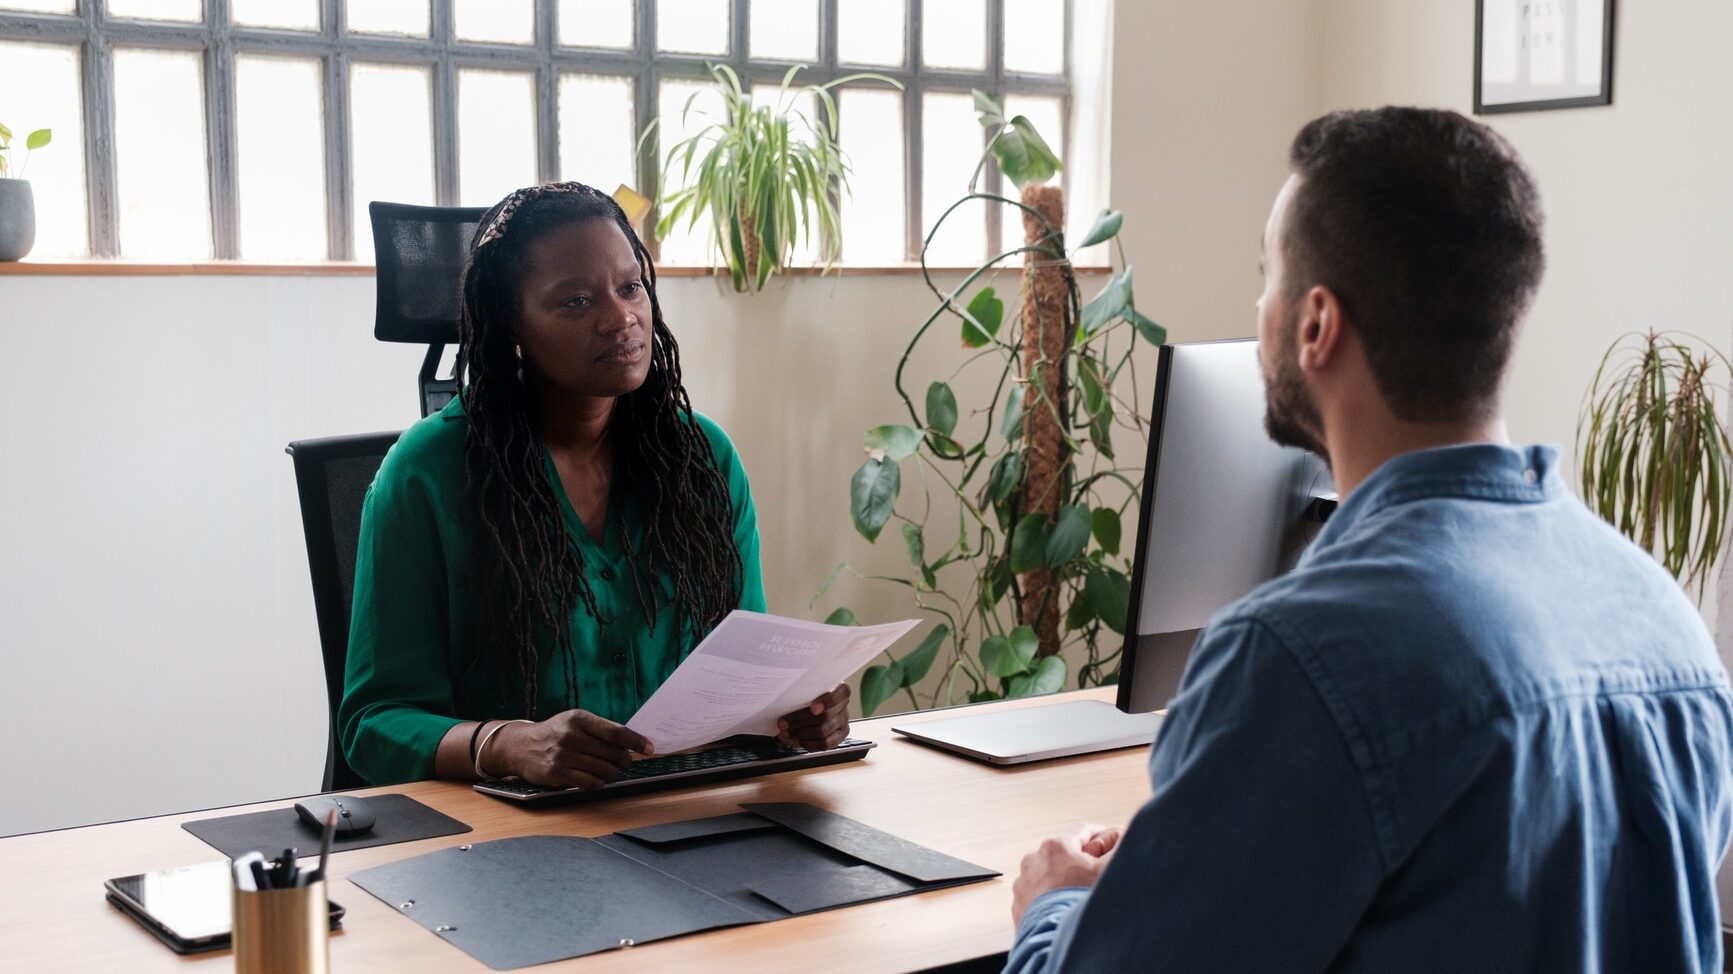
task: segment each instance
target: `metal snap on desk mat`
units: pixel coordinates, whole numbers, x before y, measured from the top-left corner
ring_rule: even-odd
[[[232,859],[251,851],[260,851],[269,858],[278,855],[284,848],[297,848],[302,856],[317,855],[323,832],[304,823],[293,807],[182,823],[184,829]],[[350,835],[338,834],[333,837],[332,853],[469,832],[471,827],[402,794],[384,794],[364,799],[376,814],[375,824],[366,832]]]
[[[355,873],[350,881],[494,970],[510,970],[722,927],[760,922],[989,879],[1000,873],[931,850],[805,803],[742,804],[746,812],[618,832],[593,839],[570,836],[532,836],[459,846]]]

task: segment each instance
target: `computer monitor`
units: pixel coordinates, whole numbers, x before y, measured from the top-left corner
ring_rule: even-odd
[[[1265,433],[1265,388],[1255,339],[1162,346],[1159,356],[1124,647],[1119,674],[1118,707],[1131,714],[1164,708],[1176,692],[1191,649],[1201,629],[1217,611],[1292,567],[1334,505],[1333,484],[1324,461],[1308,451],[1276,445]]]

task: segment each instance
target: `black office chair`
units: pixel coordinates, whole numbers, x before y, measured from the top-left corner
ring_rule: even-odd
[[[367,784],[347,763],[337,742],[337,715],[343,688],[363,500],[384,457],[399,435],[396,431],[295,441],[286,448],[294,464],[322,652],[329,707],[328,751],[322,790],[342,790]]]
[[[382,341],[428,345],[418,378],[420,415],[426,416],[441,409],[457,394],[458,377],[437,375],[445,347],[459,340],[461,275],[471,241],[485,209],[477,207],[432,207],[374,201],[368,205],[375,243],[377,276],[375,337]]]

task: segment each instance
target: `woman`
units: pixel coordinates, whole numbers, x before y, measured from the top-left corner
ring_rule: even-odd
[[[622,725],[730,609],[764,610],[756,519],[744,470],[723,430],[691,409],[682,381],[677,343],[662,319],[652,261],[616,203],[587,185],[558,182],[516,191],[483,216],[464,273],[459,369],[464,389],[447,408],[408,429],[384,460],[364,505],[339,734],[350,766],[374,784],[437,777],[464,780],[511,776],[546,785],[600,788],[652,745]],[[814,749],[834,747],[847,733],[847,687],[840,687],[780,721],[783,742]]]

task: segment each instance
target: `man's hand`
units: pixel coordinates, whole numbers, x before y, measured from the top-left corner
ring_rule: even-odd
[[[1093,886],[1109,862],[1123,830],[1091,825],[1077,825],[1058,835],[1045,840],[1036,850],[1023,858],[1019,875],[1014,885],[1012,911],[1013,923],[1018,924],[1031,903],[1042,894],[1060,888]]]
[[[847,684],[841,684],[831,691],[820,696],[805,708],[779,718],[777,739],[790,746],[800,747],[810,751],[828,750],[835,747],[846,737],[849,726],[848,708],[851,692]]]
[[[513,723],[497,731],[484,749],[480,761],[482,769],[494,774],[515,774],[530,784],[597,789],[618,776],[632,762],[631,753],[650,754],[653,750],[651,743],[636,732],[584,710],[569,710],[537,723]]]

